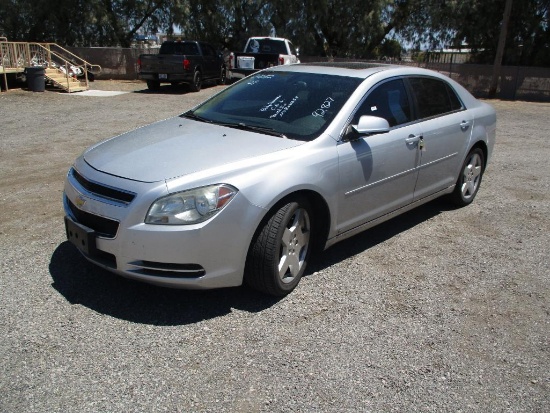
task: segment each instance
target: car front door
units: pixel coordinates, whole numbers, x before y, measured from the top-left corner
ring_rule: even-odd
[[[415,77],[408,79],[417,107],[422,136],[421,162],[414,194],[414,200],[418,200],[445,189],[454,184],[457,178],[457,172],[462,162],[471,134],[473,123],[473,117],[463,106],[452,88],[444,81],[428,77]]]
[[[342,233],[397,209],[412,202],[420,158],[419,144],[420,130],[418,124],[413,124],[410,101],[402,79],[395,79],[377,85],[367,96],[354,115],[352,124],[357,124],[360,116],[365,115],[377,116],[387,119],[390,126],[389,132],[365,136],[349,141],[343,141],[338,145],[340,186],[338,216],[338,232]]]

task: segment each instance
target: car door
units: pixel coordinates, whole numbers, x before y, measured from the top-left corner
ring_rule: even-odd
[[[417,170],[420,160],[418,145],[420,136],[419,125],[411,123],[412,115],[409,96],[402,79],[394,79],[375,86],[354,114],[352,124],[357,124],[360,116],[365,115],[377,116],[387,119],[390,126],[389,132],[365,136],[349,141],[343,141],[338,145],[340,186],[338,216],[338,232],[341,233],[377,218],[412,202],[414,189],[417,178]]]
[[[456,174],[462,162],[470,137],[473,122],[473,118],[469,112],[465,110],[453,89],[443,80],[427,77],[412,77],[408,79],[416,105],[422,134],[422,143],[421,158],[417,182],[414,193],[414,200],[418,200],[449,187],[454,184],[457,178]]]

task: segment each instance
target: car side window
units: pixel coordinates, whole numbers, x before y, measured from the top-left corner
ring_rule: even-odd
[[[463,109],[463,106],[461,102],[457,96],[455,91],[448,85],[446,85],[448,94],[451,102],[451,110],[454,111]]]
[[[180,55],[198,55],[199,51],[197,45],[193,43],[176,43],[172,46],[173,50],[173,54]]]
[[[381,84],[375,87],[368,95],[355,114],[353,121],[355,125],[361,116],[366,115],[381,117],[387,120],[391,127],[396,126],[410,122],[412,118],[411,113],[411,108],[403,80],[401,79],[396,79]]]
[[[438,79],[423,77],[410,78],[409,81],[418,106],[419,118],[422,119],[441,115],[461,109],[462,105],[456,94],[452,88],[444,82]]]

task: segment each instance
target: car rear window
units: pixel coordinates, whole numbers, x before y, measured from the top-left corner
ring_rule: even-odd
[[[285,44],[283,40],[265,39],[251,39],[248,44],[246,52],[249,53],[262,53],[287,54],[287,49]]]
[[[163,43],[159,51],[159,54],[182,55],[200,55],[198,47],[196,43],[189,43],[175,42],[173,43]]]

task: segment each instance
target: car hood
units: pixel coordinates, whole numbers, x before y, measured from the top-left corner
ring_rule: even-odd
[[[259,156],[300,145],[303,142],[211,124],[175,117],[140,128],[100,143],[92,147],[83,154],[84,160],[95,169],[111,175],[143,182],[156,182],[173,178],[253,157]]]

